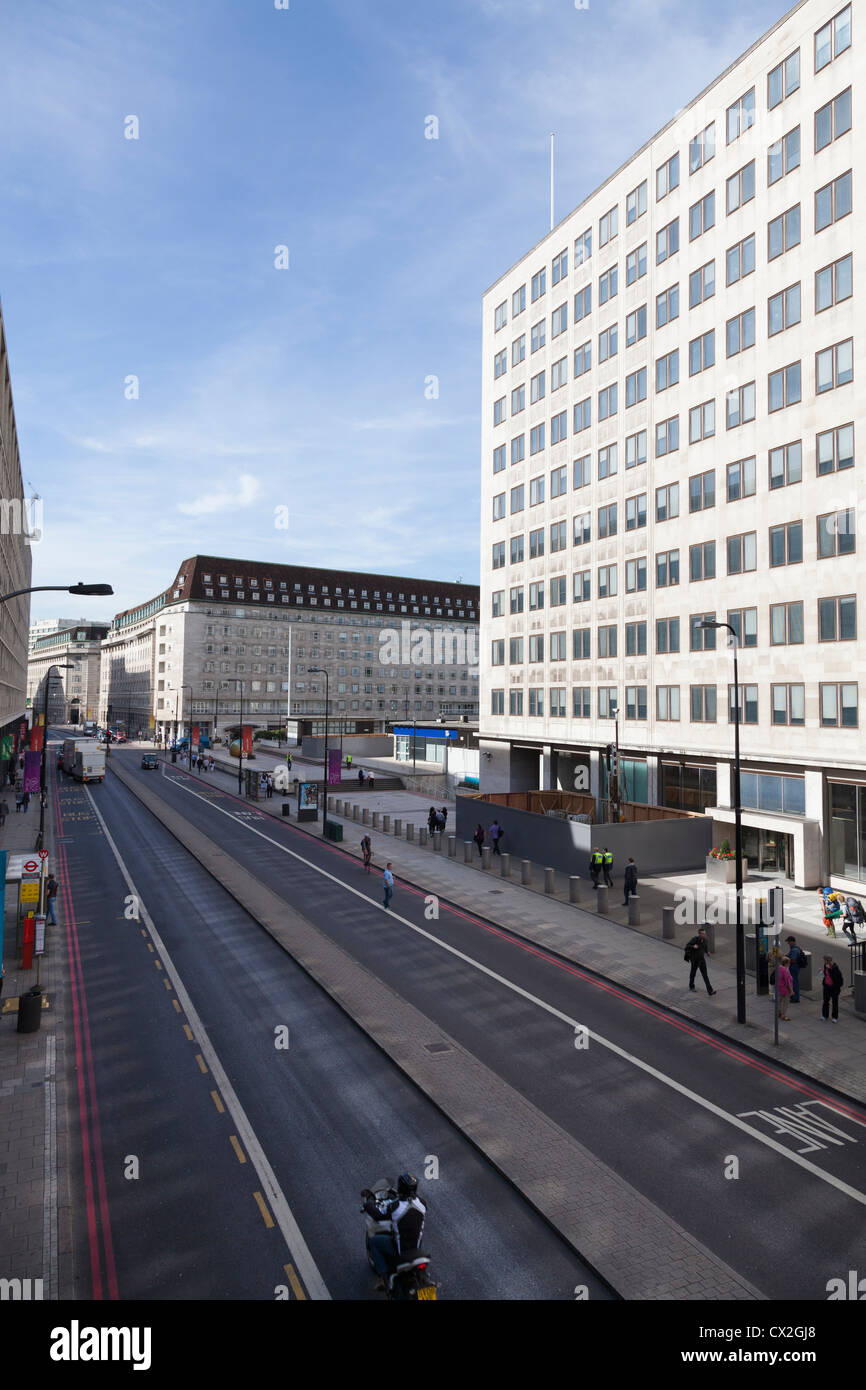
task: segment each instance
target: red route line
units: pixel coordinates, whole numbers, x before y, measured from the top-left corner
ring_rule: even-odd
[[[711,1036],[688,1022],[626,992],[616,985],[598,978],[539,947],[518,938],[507,929],[501,929],[462,909],[449,904],[446,910],[454,917],[458,917],[487,932],[600,990],[711,1047],[718,1052],[775,1080],[790,1088],[820,1101],[836,1111],[862,1124],[861,1116],[843,1103],[811,1087],[808,1083],[787,1075],[772,1064],[742,1052],[736,1044]],[[312,836],[296,827],[257,811],[258,817],[275,820],[275,824],[310,841]],[[321,848],[345,861],[353,858],[348,852],[314,839]],[[425,900],[429,895],[407,881],[400,885],[410,895]],[[244,801],[234,793],[220,788],[220,793],[246,806]],[[179,768],[184,775],[191,776],[185,769]]]
[[[76,922],[72,901],[65,847],[58,842],[57,852],[63,895],[75,1031],[77,1069],[89,1243],[94,1301],[103,1299],[102,1276],[99,1255],[93,1184],[93,1170],[95,1168],[104,1254],[108,1298],[116,1301],[119,1297],[107,1196],[88,1013]],[[54,791],[56,821],[60,824],[59,796],[55,776]],[[90,1090],[90,1125],[92,1129],[92,1156],[87,1104],[86,1081]],[[82,1062],[82,1049],[87,1072]]]

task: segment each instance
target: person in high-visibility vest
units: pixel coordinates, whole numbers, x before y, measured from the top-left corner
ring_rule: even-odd
[[[592,887],[597,889],[599,876],[603,865],[603,856],[600,850],[596,849],[592,852],[589,864],[589,870],[592,880]]]
[[[613,887],[611,872],[613,861],[613,855],[606,846],[602,856],[602,866],[605,883],[608,887]]]

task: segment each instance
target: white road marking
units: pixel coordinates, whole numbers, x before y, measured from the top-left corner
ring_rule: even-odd
[[[583,1028],[587,1035],[600,1045],[736,1129],[744,1133],[862,1205],[866,1207],[866,1195],[834,1175],[823,1171],[815,1164],[764,1134],[638,1057],[580,1023],[510,980],[390,909],[387,914],[436,946],[456,957],[567,1025],[572,1034],[576,1028]],[[216,804],[201,796],[180,779],[173,779],[178,787],[216,810],[343,889],[384,912],[384,907],[359,890],[275,840],[231,811]]]
[[[310,1298],[314,1300],[329,1300],[331,1296],[253,1129],[211,1043],[205,1027],[184,987],[178,972],[150,916],[88,787],[84,787],[130,892],[137,898],[141,916],[147,927],[199,1044],[201,1050],[256,1172],[275,1219]]]

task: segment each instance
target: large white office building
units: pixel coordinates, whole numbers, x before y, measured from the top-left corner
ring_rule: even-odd
[[[712,813],[722,834],[732,821],[733,659],[727,631],[700,627],[705,618],[732,624],[739,637],[743,831],[750,864],[811,886],[832,877],[839,884],[866,884],[866,604],[863,461],[866,439],[863,370],[866,201],[857,186],[866,145],[857,123],[866,117],[866,12],[828,0],[803,0],[487,291],[484,301],[481,659],[481,790],[577,787],[605,796],[605,750],[618,734],[626,799]]]

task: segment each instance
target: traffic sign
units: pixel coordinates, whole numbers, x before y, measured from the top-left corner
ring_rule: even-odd
[[[36,860],[26,860],[23,866],[23,871],[26,873],[36,873],[39,869],[39,865]]]
[[[48,849],[43,849],[38,852],[40,860],[44,860],[48,857],[49,853]]]

